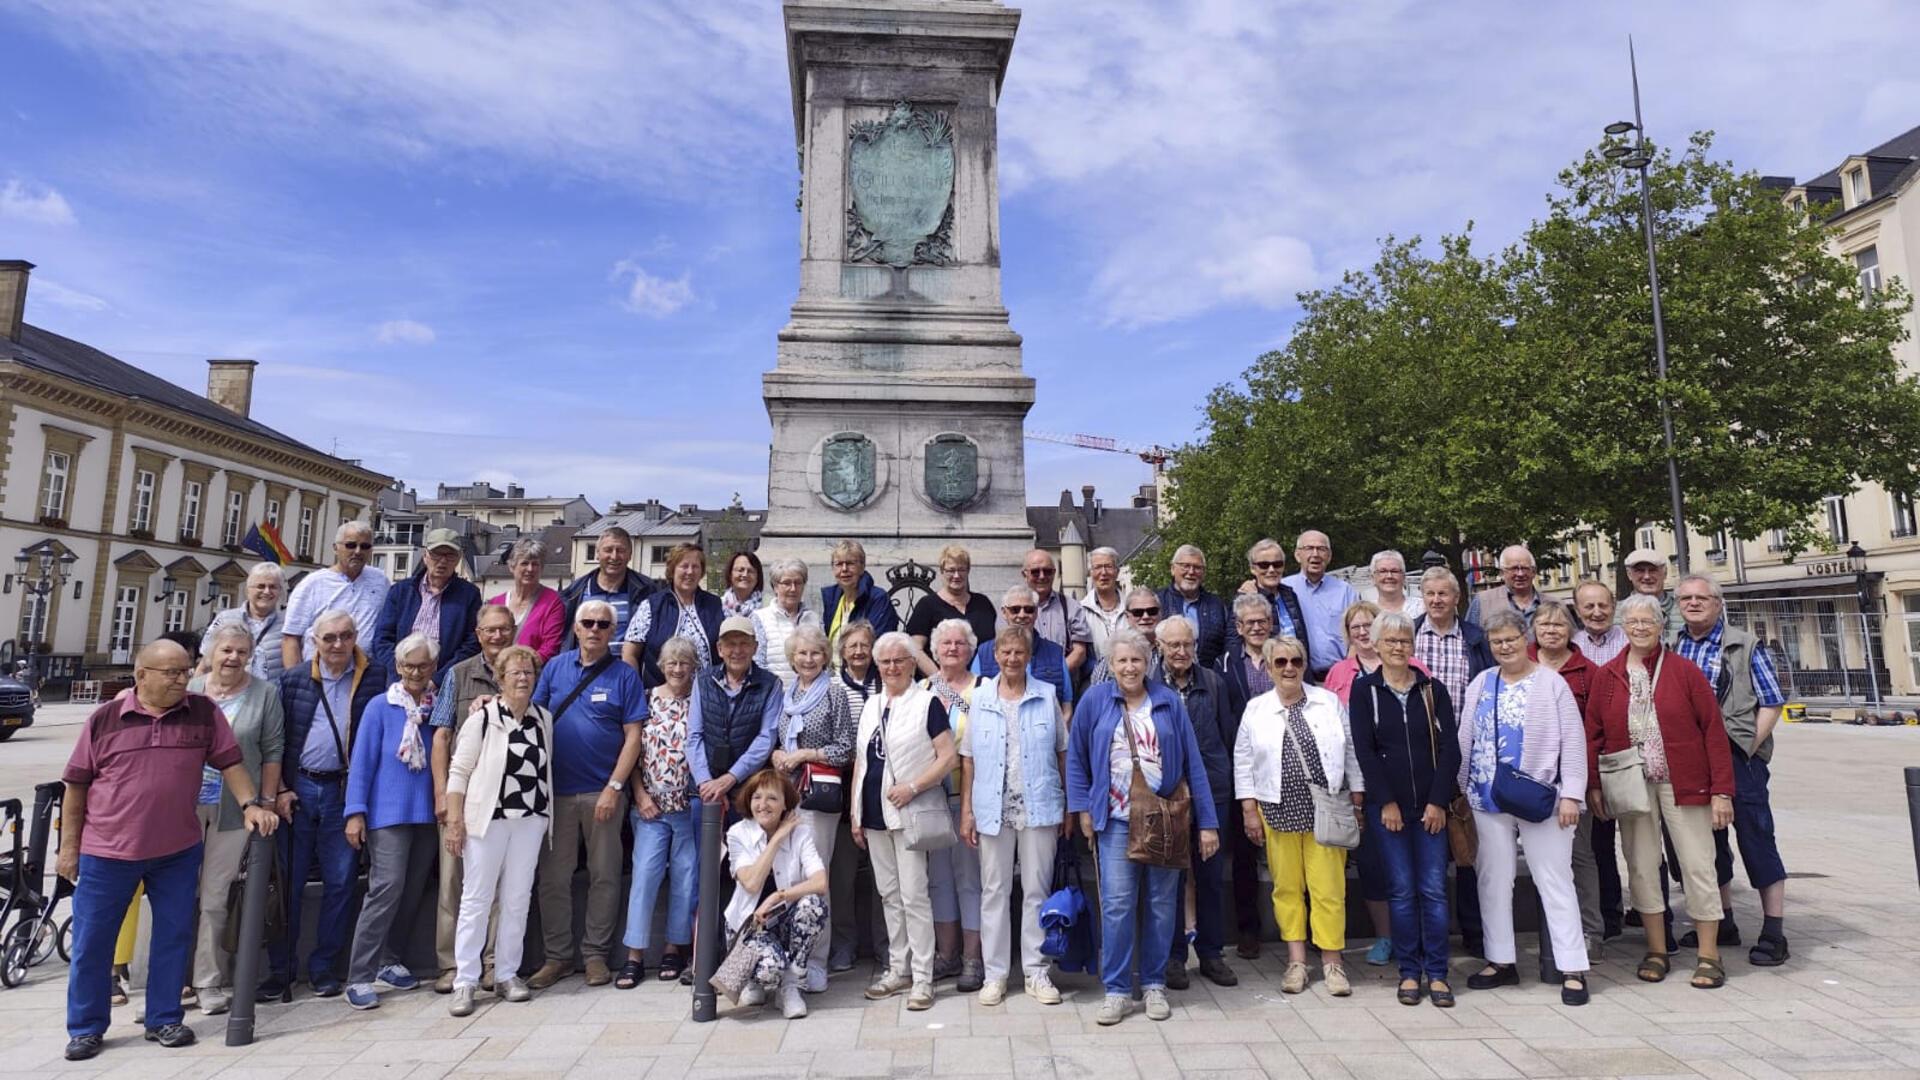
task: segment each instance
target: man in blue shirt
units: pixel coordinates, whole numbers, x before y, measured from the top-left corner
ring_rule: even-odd
[[[1294,553],[1301,571],[1283,579],[1283,583],[1292,589],[1302,606],[1305,619],[1311,667],[1310,673],[1315,682],[1323,681],[1327,671],[1346,655],[1342,621],[1346,608],[1359,599],[1357,591],[1347,582],[1327,575],[1331,560],[1330,540],[1322,531],[1308,530],[1299,535]]]
[[[1158,591],[1157,596],[1161,617],[1184,616],[1194,623],[1197,635],[1197,662],[1204,667],[1214,667],[1226,652],[1229,624],[1227,609],[1220,597],[1205,589],[1206,559],[1204,552],[1196,546],[1187,543],[1176,550],[1171,561],[1172,584]]]
[[[608,957],[622,893],[623,859],[622,828],[627,805],[626,783],[639,761],[643,723],[648,715],[647,695],[638,673],[611,654],[616,615],[609,602],[589,599],[579,604],[572,629],[579,648],[558,655],[542,669],[532,702],[553,712],[554,793],[551,802],[553,833],[551,845],[543,849],[537,882],[546,962],[527,980],[530,988],[545,988],[574,972],[575,948],[572,933],[572,881],[582,839],[587,847],[588,893],[583,946],[587,983],[595,987],[612,981]]]
[[[1001,614],[1008,625],[1020,625],[1034,632],[1035,644],[1033,656],[1028,665],[1029,678],[1048,683],[1053,688],[1063,716],[1068,715],[1073,699],[1073,688],[1067,672],[1067,653],[1060,645],[1040,635],[1035,627],[1039,606],[1038,594],[1027,585],[1015,585],[1008,588],[1003,595]],[[975,672],[986,677],[997,676],[1000,669],[990,641],[980,643],[973,666]]]

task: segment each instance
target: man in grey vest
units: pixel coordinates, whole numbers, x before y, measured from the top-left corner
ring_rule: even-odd
[[[504,605],[490,604],[482,607],[477,618],[477,635],[481,652],[455,664],[442,676],[431,717],[433,740],[431,753],[436,815],[444,834],[447,810],[445,797],[451,751],[460,726],[475,711],[477,698],[500,694],[492,667],[495,657],[516,639],[515,615]],[[433,986],[437,993],[452,993],[454,973],[454,938],[463,883],[461,858],[442,854],[439,859],[439,887],[436,917],[436,948],[440,974]],[[490,946],[481,982],[483,989],[492,990]]]
[[[1749,632],[1726,624],[1721,586],[1709,576],[1692,574],[1682,577],[1675,592],[1685,628],[1674,638],[1674,650],[1699,666],[1716,692],[1730,744],[1735,780],[1733,827],[1750,884],[1761,897],[1764,926],[1749,955],[1753,965],[1766,967],[1782,965],[1790,955],[1783,927],[1785,882],[1787,875],[1778,849],[1768,791],[1773,728],[1780,718],[1785,701],[1771,660]],[[1724,913],[1719,932],[1720,944],[1740,944],[1738,932],[1732,921],[1731,896],[1732,858],[1726,830],[1715,832],[1718,876]]]

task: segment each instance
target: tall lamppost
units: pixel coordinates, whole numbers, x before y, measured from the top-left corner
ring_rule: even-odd
[[[35,686],[39,684],[44,665],[41,656],[41,650],[51,618],[54,596],[70,577],[77,558],[70,550],[56,555],[54,544],[44,541],[33,548],[22,548],[15,557],[13,581],[18,583],[23,593],[22,602],[31,614],[26,620],[27,637],[25,642]]]
[[[1862,624],[1862,640],[1865,664],[1869,678],[1868,705],[1878,705],[1880,696],[1873,644],[1874,628],[1871,614],[1872,592],[1867,560],[1868,552],[1855,540],[1846,552],[1849,565],[1856,575],[1858,602]]]
[[[1634,144],[1609,146],[1602,154],[1624,169],[1637,170],[1640,175],[1640,196],[1651,296],[1657,370],[1657,380],[1678,571],[1682,576],[1690,572],[1690,558],[1684,506],[1677,463],[1659,278],[1657,268],[1654,224],[1648,171],[1654,157],[1643,124],[1637,76],[1637,63],[1630,38],[1629,44],[1635,114],[1633,121],[1618,121],[1607,125],[1603,130],[1609,137],[1635,133]]]

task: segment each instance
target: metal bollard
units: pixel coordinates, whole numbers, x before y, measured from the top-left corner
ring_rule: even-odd
[[[1910,817],[1910,829],[1915,849],[1916,871],[1920,874],[1920,767],[1905,767],[1904,772],[1907,799]]]
[[[703,803],[701,807],[701,825],[699,845],[699,889],[694,952],[694,979],[691,1019],[697,1022],[710,1022],[717,1019],[717,995],[710,981],[721,960],[723,942],[720,916],[723,896],[720,869],[725,823],[725,803]]]
[[[234,993],[227,1024],[225,1041],[227,1046],[247,1046],[254,1041],[256,1005],[255,996],[260,977],[261,955],[264,944],[268,899],[268,888],[276,855],[274,837],[255,834],[249,837],[245,863],[247,871],[240,914],[239,945],[234,958]]]

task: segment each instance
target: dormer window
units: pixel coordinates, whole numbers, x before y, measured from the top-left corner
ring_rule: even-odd
[[[1858,206],[1868,201],[1870,194],[1867,169],[1862,164],[1846,172],[1846,178],[1850,207]]]

